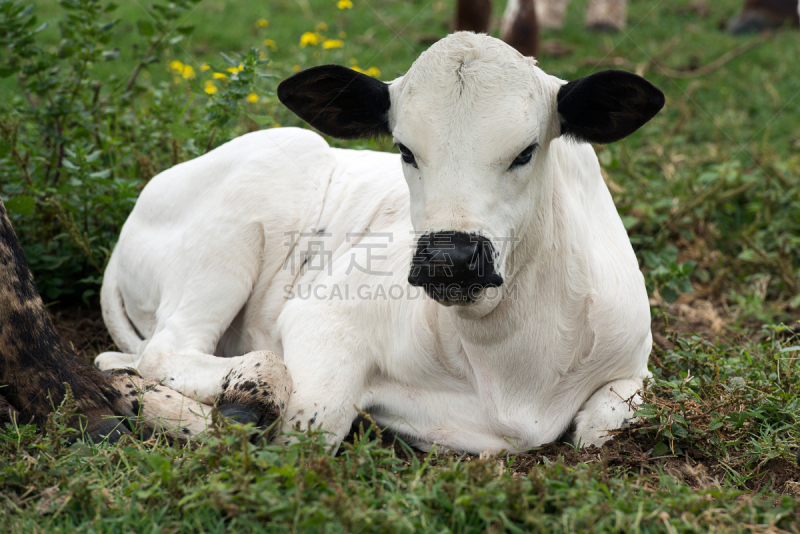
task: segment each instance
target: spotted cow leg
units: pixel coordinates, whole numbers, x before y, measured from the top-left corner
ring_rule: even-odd
[[[115,411],[126,418],[130,427],[139,431],[145,439],[154,434],[165,435],[173,439],[188,440],[205,432],[211,424],[211,416],[212,406],[203,404],[188,398],[176,391],[154,381],[144,379],[134,371],[129,369],[116,369],[116,370],[104,372],[110,383],[122,396],[115,406]]]

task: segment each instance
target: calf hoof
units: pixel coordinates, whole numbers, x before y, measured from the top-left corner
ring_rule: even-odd
[[[261,418],[258,409],[254,407],[231,403],[227,403],[219,405],[218,410],[220,414],[241,424],[253,424],[257,426]]]
[[[94,443],[99,443],[105,440],[111,444],[117,443],[123,435],[129,435],[130,432],[120,419],[113,417],[104,417],[90,417],[88,425],[83,427],[85,428],[83,435]],[[73,442],[80,438],[77,437],[69,441]]]
[[[231,369],[222,384],[223,392],[219,400],[220,412],[242,423],[254,423],[258,428],[269,431],[258,438],[270,440],[281,427],[275,423],[282,415],[286,407],[293,384],[288,369],[280,358],[272,352],[260,351],[242,356],[237,365]]]

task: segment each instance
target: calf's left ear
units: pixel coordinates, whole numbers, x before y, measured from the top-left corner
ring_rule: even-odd
[[[367,138],[390,134],[388,119],[390,104],[388,84],[340,65],[324,65],[305,70],[294,75],[280,83],[277,90],[279,100],[293,112],[312,126],[328,136],[344,139]]]
[[[617,141],[633,133],[661,110],[665,102],[664,94],[655,86],[640,76],[624,71],[606,70],[568,83],[560,87],[557,97],[558,109],[561,122],[561,135],[581,141],[603,144]]]

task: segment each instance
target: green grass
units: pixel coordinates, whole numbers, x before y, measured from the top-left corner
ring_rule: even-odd
[[[653,380],[641,423],[601,451],[579,452],[564,447],[490,459],[419,455],[389,440],[362,439],[346,445],[332,458],[316,434],[290,446],[252,447],[244,430],[234,426],[186,447],[161,441],[63,447],[61,429],[37,437],[29,427],[0,432],[0,510],[11,532],[357,531],[516,532],[705,532],[800,531],[800,490],[796,457],[800,441],[800,339],[771,326],[800,318],[800,79],[797,75],[800,35],[785,30],[764,38],[727,36],[717,28],[740,8],[740,0],[706,3],[710,14],[697,16],[691,0],[631,2],[628,31],[615,35],[588,34],[581,29],[585,0],[572,1],[564,30],[543,35],[573,49],[566,57],[540,57],[543,70],[567,80],[607,68],[622,68],[642,74],[666,92],[667,107],[640,131],[622,142],[597,149],[614,197],[643,266],[657,317],[676,312],[664,303],[688,292],[716,306],[727,325],[722,337],[669,336],[675,347],[652,353]],[[179,42],[162,44],[136,81],[141,90],[132,97],[121,95],[146,47],[136,20],[149,21],[150,2],[124,2],[108,18],[120,19],[106,48],[120,51],[117,60],[93,63],[89,81],[100,81],[99,102],[110,107],[84,138],[102,153],[91,171],[110,171],[89,198],[103,216],[83,218],[76,174],[59,184],[27,185],[6,141],[0,142],[0,196],[29,212],[9,210],[46,300],[84,298],[87,306],[97,306],[95,294],[105,257],[139,190],[153,174],[247,130],[276,125],[303,125],[274,99],[276,83],[299,68],[328,63],[376,67],[386,81],[406,71],[431,40],[446,35],[454,8],[451,1],[354,2],[353,10],[338,10],[334,0],[251,2],[205,0],[179,17],[179,26],[193,25],[195,31]],[[220,53],[245,53],[255,46],[273,62],[257,69],[275,76],[254,81],[258,103],[241,103],[227,125],[215,128],[205,114],[230,86],[218,81],[220,93],[210,98],[202,90],[205,77],[228,67]],[[14,77],[0,80],[2,121],[16,121],[36,162],[32,177],[43,175],[49,152],[34,143],[40,135]],[[34,1],[39,20],[52,25],[39,35],[47,51],[59,51],[61,9],[55,0]],[[301,34],[318,30],[327,38],[343,40],[343,48],[299,47]],[[193,66],[198,78],[175,82],[168,65],[176,60]],[[47,198],[57,195],[73,223],[60,219]],[[390,142],[331,142],[338,146],[390,148]],[[726,64],[703,71],[704,66],[748,43]],[[85,223],[85,249],[74,227]],[[684,294],[678,302],[691,306],[693,297]],[[83,253],[89,249],[97,270]]]

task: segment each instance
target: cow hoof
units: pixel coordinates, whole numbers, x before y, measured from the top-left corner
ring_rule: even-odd
[[[256,441],[269,440],[278,432],[280,425],[274,424],[281,416],[293,386],[288,369],[281,359],[272,352],[258,351],[244,355],[225,377],[222,384],[223,392],[219,400],[220,412],[242,423],[252,423],[260,429],[267,431],[254,438]]]
[[[240,424],[248,424],[252,423],[258,431],[252,436],[250,441],[254,444],[268,444],[276,434],[280,426],[274,423],[279,420],[279,415],[269,411],[262,413],[262,411],[255,407],[234,403],[226,403],[219,405],[218,410],[220,414]]]
[[[596,33],[606,33],[611,34],[618,33],[622,30],[619,27],[611,23],[605,22],[591,24],[586,26],[586,30]]]
[[[117,418],[110,417],[100,419],[90,423],[84,434],[88,439],[94,443],[99,443],[106,439],[109,444],[117,443],[122,436],[131,434],[128,428]]]
[[[260,419],[259,411],[254,407],[233,403],[226,403],[220,405],[218,408],[219,413],[225,417],[244,425],[252,423],[257,426]]]
[[[770,16],[759,12],[750,12],[748,13],[743,13],[730,21],[727,29],[729,33],[736,35],[741,35],[760,32],[765,30],[776,29],[783,25],[784,21],[774,16]]]

